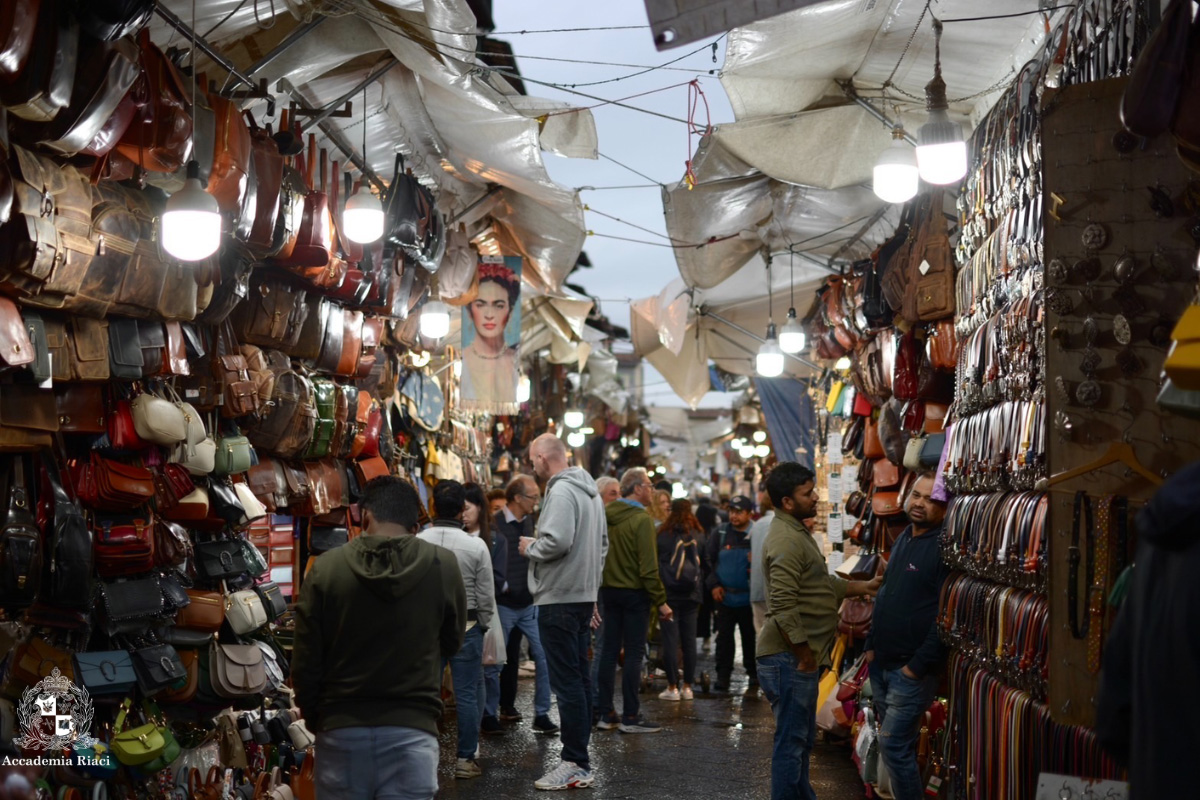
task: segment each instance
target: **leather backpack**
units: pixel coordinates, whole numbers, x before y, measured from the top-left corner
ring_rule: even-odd
[[[256,423],[245,433],[256,449],[283,457],[301,457],[308,449],[313,437],[318,415],[313,386],[306,377],[291,369],[289,365],[276,365],[273,392],[269,403],[265,405]]]
[[[336,426],[338,388],[331,380],[317,378],[313,382],[317,416],[310,444],[304,456],[306,458],[322,458],[330,454]]]
[[[909,278],[902,314],[909,322],[936,321],[953,315],[955,311],[955,261],[949,241],[946,216],[943,212],[943,191],[935,190],[930,193],[930,208],[908,261]]]
[[[41,581],[42,565],[42,551],[41,536],[34,517],[32,497],[25,485],[25,462],[22,456],[13,459],[6,494],[7,513],[3,524],[0,528],[0,607],[13,609],[29,607],[37,597]]]
[[[146,101],[117,146],[117,151],[144,170],[168,173],[174,173],[182,167],[190,149],[192,122],[188,107],[188,94],[183,80],[174,65],[150,39],[149,30],[143,29],[138,38],[142,71],[146,80]]]
[[[246,118],[250,130],[251,156],[256,184],[256,208],[253,223],[245,240],[248,248],[261,259],[275,252],[276,229],[281,206],[281,192],[284,174],[284,161],[277,144],[268,131],[259,127],[247,111]]]
[[[280,280],[256,276],[251,281],[248,298],[234,309],[232,323],[240,341],[265,347],[276,348],[287,351],[293,349],[297,344],[309,313],[305,290]]]

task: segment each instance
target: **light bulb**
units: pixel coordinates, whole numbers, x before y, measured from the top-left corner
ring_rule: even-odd
[[[776,377],[783,373],[784,367],[784,355],[778,344],[774,323],[768,325],[767,335],[756,356],[756,372],[763,377]]]
[[[848,356],[842,356],[835,363],[834,368],[841,371],[848,370],[851,366],[851,362]]]
[[[567,428],[578,428],[582,426],[584,422],[584,413],[579,410],[573,409],[565,412],[563,420]]]
[[[461,378],[463,370],[463,363],[461,359],[460,359],[453,362],[452,370],[455,378]]]
[[[656,474],[661,475],[665,474],[666,470],[665,466],[660,465],[655,469]]]
[[[439,300],[432,300],[423,307],[420,319],[420,332],[423,337],[434,339],[444,338],[450,331],[450,315],[448,307]]]
[[[766,441],[767,435],[765,431],[760,430],[753,432],[752,437],[753,441],[760,444]]]
[[[930,184],[941,185],[956,183],[967,174],[967,148],[960,125],[949,118],[945,108],[932,108],[929,113],[929,120],[919,129],[916,156],[920,178]]]
[[[567,443],[574,448],[582,447],[586,441],[586,436],[581,432],[575,431],[567,435]]]
[[[730,441],[730,445],[732,449],[737,450],[741,448],[745,442],[740,438],[736,438]]]
[[[206,191],[199,180],[199,164],[190,160],[187,169],[187,179],[183,187],[169,198],[161,221],[163,249],[172,256],[182,261],[192,262],[207,258],[220,248],[222,222],[219,206],[215,198]]]
[[[347,238],[355,242],[364,244],[376,241],[382,237],[384,232],[385,216],[380,200],[363,185],[347,200],[343,214],[343,225]]]
[[[751,444],[744,444],[739,450],[739,456],[744,460],[752,458],[755,452],[755,447]]]
[[[893,132],[893,140],[890,146],[880,154],[873,171],[873,191],[880,199],[890,203],[901,203],[906,202],[916,195],[919,189],[919,172],[917,156],[913,148],[905,141],[903,128],[897,126]]]
[[[527,375],[521,374],[518,381],[516,394],[518,403],[524,403],[529,401],[531,396],[531,380]]]
[[[754,455],[760,458],[765,458],[769,456],[771,451],[769,446],[765,444],[759,444],[754,449]]]
[[[688,494],[686,489],[681,482],[674,482],[672,486],[672,497],[677,499],[686,498]]]
[[[640,438],[635,438],[630,440],[629,445],[630,446],[635,448],[640,447]]]
[[[708,485],[703,485],[705,486],[701,486],[700,490],[702,494],[709,495],[712,493],[712,487]]]
[[[787,321],[779,332],[779,347],[784,353],[795,354],[804,350],[806,343],[806,335],[804,329],[796,318],[795,308],[790,308],[787,317]]]

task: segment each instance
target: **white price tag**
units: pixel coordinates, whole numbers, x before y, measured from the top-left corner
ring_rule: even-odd
[[[840,551],[832,551],[827,558],[827,565],[829,574],[834,574],[838,568],[840,568],[844,561],[844,554]]]
[[[843,517],[841,514],[833,513],[828,516],[826,531],[829,541],[834,544],[841,543],[844,539],[843,535],[844,527]]]
[[[844,486],[840,473],[832,473],[830,476],[828,490],[828,501],[832,504],[839,505],[842,503],[844,495]]]

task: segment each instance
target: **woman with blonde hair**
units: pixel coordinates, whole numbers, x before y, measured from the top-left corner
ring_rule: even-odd
[[[652,500],[650,505],[646,510],[654,521],[656,531],[658,531],[671,513],[672,498],[669,492],[660,489],[654,491]]]

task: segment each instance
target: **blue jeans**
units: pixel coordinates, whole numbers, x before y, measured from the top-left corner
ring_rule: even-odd
[[[815,713],[819,691],[820,672],[806,673],[797,670],[795,657],[789,652],[784,652],[757,659],[757,675],[763,692],[770,704],[776,721],[771,770],[771,800],[815,800],[816,796],[809,781],[809,758],[816,739]]]
[[[542,604],[539,608],[539,631],[549,670],[550,685],[557,698],[560,721],[562,746],[561,758],[586,769],[590,769],[588,750],[592,721],[591,681],[587,655],[593,604],[589,603]]]
[[[892,790],[896,800],[923,800],[924,789],[916,757],[916,751],[921,723],[934,698],[938,684],[937,675],[929,675],[915,680],[903,674],[900,669],[884,670],[872,663],[869,671],[876,716],[881,722],[879,742],[880,754],[891,778]]]
[[[548,668],[538,629],[538,607],[532,605],[522,609],[511,608],[498,604],[497,609],[506,644],[514,627],[518,629],[528,638],[531,654],[536,665],[535,682],[535,715],[540,716],[548,715],[551,703]],[[486,696],[485,715],[493,717],[497,716],[500,697],[500,677],[503,667],[499,665],[486,665],[485,670]],[[508,654],[508,659],[515,659],[520,656],[516,652]]]
[[[407,727],[388,726],[342,728],[316,734],[316,745],[320,750],[320,757],[316,764],[316,789],[318,797],[342,800],[431,800],[438,790],[437,771],[439,750],[437,738],[431,733]]]
[[[646,646],[650,607],[648,592],[638,589],[600,588],[601,613],[605,621],[605,634],[599,669],[599,710],[602,718],[614,712],[615,677],[620,650],[624,647],[625,654],[622,670],[622,691],[623,697],[622,722],[635,722],[639,717],[640,709],[639,692],[641,683],[643,658]]]
[[[477,748],[485,699],[482,658],[483,630],[477,623],[466,633],[462,647],[449,661],[455,696],[457,724],[457,758],[473,759]]]

